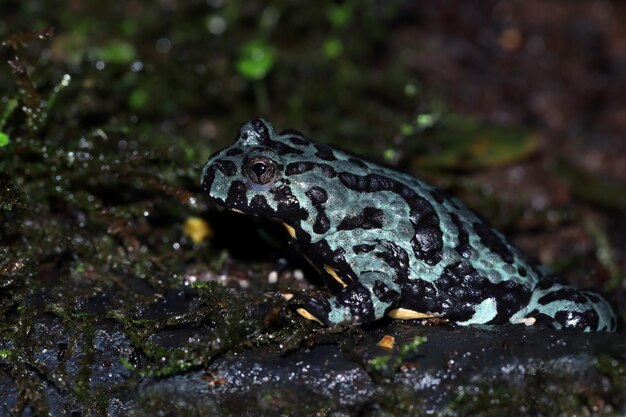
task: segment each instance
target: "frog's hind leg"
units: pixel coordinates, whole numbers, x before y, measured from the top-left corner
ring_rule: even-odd
[[[615,331],[617,322],[615,314],[608,302],[598,294],[588,291],[578,290],[566,285],[560,284],[549,279],[545,279],[537,284],[532,292],[531,297],[523,318],[513,317],[512,322],[523,322],[529,325],[535,322],[543,323],[557,329],[576,329],[586,331]]]
[[[300,293],[294,296],[291,303],[299,314],[307,319],[315,321],[323,325],[330,325],[343,323],[358,324],[371,322],[381,318],[389,311],[397,306],[401,296],[400,285],[392,280],[389,276],[381,272],[370,272],[361,273],[358,280],[348,285],[336,295],[326,299],[313,297],[304,293]]]

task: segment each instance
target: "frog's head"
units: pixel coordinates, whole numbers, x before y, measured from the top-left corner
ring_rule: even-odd
[[[310,217],[313,201],[309,196],[311,188],[320,183],[307,165],[316,149],[313,143],[294,130],[290,130],[277,133],[271,124],[261,119],[255,119],[244,124],[240,129],[233,145],[216,153],[210,157],[203,167],[201,180],[203,189],[213,201],[231,210],[247,214],[266,216],[283,222],[288,225],[298,224]],[[296,175],[307,172],[309,175]]]

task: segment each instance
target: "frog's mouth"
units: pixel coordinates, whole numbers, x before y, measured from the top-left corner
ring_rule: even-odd
[[[212,162],[210,158],[204,165],[202,169],[201,176],[201,186],[204,192],[210,197],[212,197],[211,193],[211,189],[215,179],[216,170],[214,164],[213,166]]]

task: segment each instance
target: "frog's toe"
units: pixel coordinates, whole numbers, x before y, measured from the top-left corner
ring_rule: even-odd
[[[553,329],[557,328],[553,318],[546,314],[542,313],[535,309],[536,310],[531,311],[524,317],[513,324],[523,324],[528,327],[532,326],[535,327],[539,327],[549,329]]]
[[[328,300],[324,299],[315,298],[303,293],[297,293],[290,301],[290,307],[307,320],[314,321],[321,325],[326,326],[331,324],[328,318],[331,309]]]

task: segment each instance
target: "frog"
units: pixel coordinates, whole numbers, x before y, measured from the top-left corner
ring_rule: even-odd
[[[547,273],[484,219],[456,198],[420,179],[330,145],[319,143],[292,129],[278,131],[265,119],[253,119],[243,124],[237,133],[234,144],[211,155],[202,167],[201,186],[209,200],[235,212],[272,219],[281,223],[298,250],[319,272],[328,291],[320,295],[311,290],[285,294],[289,305],[301,316],[322,326],[370,324],[384,318],[466,326],[473,325],[522,324],[528,326],[540,324],[553,329],[576,329],[582,331],[616,331],[616,315],[608,301],[596,292],[577,289]]]

